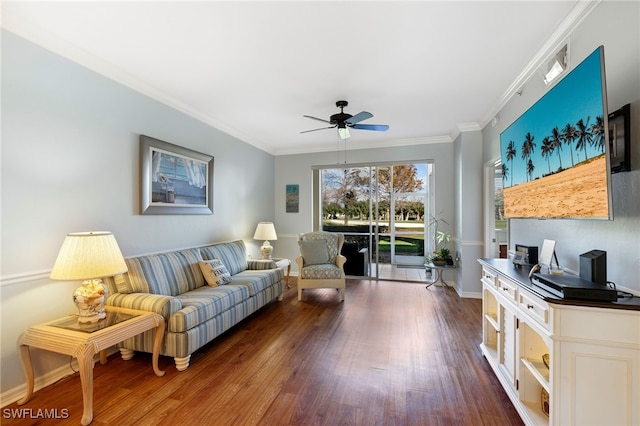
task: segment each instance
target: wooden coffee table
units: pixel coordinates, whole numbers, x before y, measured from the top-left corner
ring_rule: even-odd
[[[164,333],[165,325],[164,318],[160,315],[152,312],[105,306],[107,318],[97,323],[89,324],[78,324],[77,315],[72,315],[31,327],[22,334],[19,340],[20,357],[27,381],[27,388],[26,395],[18,401],[18,405],[22,405],[28,402],[33,394],[34,382],[34,375],[30,352],[30,346],[76,357],[78,362],[83,396],[83,416],[81,421],[82,425],[89,425],[93,418],[93,360],[95,355],[100,353],[100,364],[106,364],[106,349],[125,340],[141,333],[155,328],[156,332],[154,343],[152,360],[153,370],[158,377],[166,374],[158,368],[158,356]]]

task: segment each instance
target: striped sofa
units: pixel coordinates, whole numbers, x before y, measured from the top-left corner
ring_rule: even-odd
[[[106,305],[157,312],[166,319],[166,329],[161,351],[162,355],[174,357],[177,370],[182,371],[188,368],[191,354],[246,317],[275,299],[282,300],[284,288],[284,272],[271,260],[248,260],[244,242],[240,240],[201,247],[126,259],[128,273],[103,280],[110,290]],[[220,259],[232,275],[230,284],[213,287],[208,285],[201,271],[198,261]],[[149,331],[120,343],[120,350],[124,359],[130,359],[136,350],[152,353],[154,332]]]

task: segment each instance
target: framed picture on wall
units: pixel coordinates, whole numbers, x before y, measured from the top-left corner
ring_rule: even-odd
[[[286,213],[299,213],[299,184],[286,184]]]
[[[141,214],[156,215],[213,214],[213,173],[214,157],[166,142],[148,136],[140,135],[141,177]]]

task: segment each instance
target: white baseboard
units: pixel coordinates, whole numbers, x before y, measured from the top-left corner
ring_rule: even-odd
[[[34,393],[66,377],[74,374],[78,369],[77,359],[73,359],[70,365],[68,364],[34,378]],[[24,384],[18,386],[5,392],[0,395],[0,407],[4,407],[13,403],[25,396],[27,387],[25,382]]]
[[[480,292],[463,292],[463,293],[459,295],[463,298],[469,298],[478,299],[482,299],[482,293]]]
[[[64,378],[74,374],[80,370],[76,359],[74,357],[70,363],[71,364],[67,364],[34,378],[34,393],[46,387],[51,385]],[[8,390],[0,394],[0,409],[15,402],[25,396],[27,387],[25,383],[14,388]],[[107,357],[119,351],[115,346],[107,351]],[[99,354],[94,359],[94,364],[99,361]]]

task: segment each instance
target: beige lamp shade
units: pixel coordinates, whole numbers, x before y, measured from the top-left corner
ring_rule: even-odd
[[[91,232],[71,233],[66,236],[50,275],[50,278],[58,280],[88,280],[112,276],[126,272],[127,268],[126,264],[114,236],[111,232],[101,232]]]
[[[254,239],[260,240],[264,240],[264,242],[260,249],[264,259],[271,259],[271,255],[273,251],[273,247],[270,245],[269,240],[277,240],[277,236],[273,222],[260,222],[257,227],[254,235]]]
[[[257,240],[262,240],[266,241],[271,240],[277,240],[277,236],[275,228],[273,222],[260,222],[257,227],[253,238]]]

